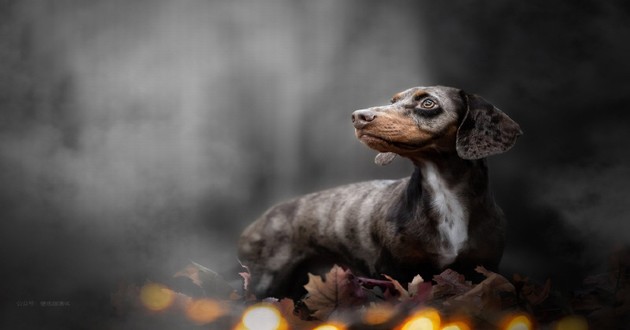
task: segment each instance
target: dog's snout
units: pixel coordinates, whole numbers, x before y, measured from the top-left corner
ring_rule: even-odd
[[[365,126],[376,118],[376,116],[375,112],[369,109],[363,109],[361,110],[357,110],[353,112],[351,117],[352,119],[353,124],[355,128],[361,128]]]

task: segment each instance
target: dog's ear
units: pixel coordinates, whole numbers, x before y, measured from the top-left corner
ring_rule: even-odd
[[[457,131],[456,144],[456,150],[459,156],[464,159],[478,159],[507,151],[513,146],[518,136],[523,135],[519,125],[504,113],[482,98],[478,96],[461,92],[462,99],[465,103],[466,111]]]

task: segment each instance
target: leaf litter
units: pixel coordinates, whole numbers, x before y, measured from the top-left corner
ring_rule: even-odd
[[[396,327],[411,314],[421,308],[435,308],[445,320],[464,315],[472,329],[498,329],[506,316],[525,312],[539,325],[552,325],[569,316],[576,315],[585,319],[592,328],[615,328],[630,321],[630,250],[623,250],[612,255],[609,271],[586,278],[582,286],[570,296],[557,299],[561,294],[554,291],[550,279],[540,284],[516,273],[510,279],[479,266],[474,270],[485,278],[479,283],[471,282],[463,275],[449,268],[427,281],[418,275],[405,285],[386,273],[381,280],[357,276],[349,269],[335,265],[323,276],[308,274],[308,282],[304,287],[307,293],[301,300],[295,301],[289,298],[255,297],[249,290],[250,273],[246,265],[242,265],[243,271],[238,274],[242,279],[241,288],[234,288],[217,273],[199,264],[192,262],[183,269],[175,273],[174,277],[187,279],[202,292],[202,298],[209,299],[220,307],[214,318],[192,320],[181,316],[181,323],[204,324],[210,329],[219,329],[236,324],[247,307],[255,304],[264,303],[274,307],[286,321],[290,329],[312,329],[323,322],[335,320],[345,324],[348,329],[390,329]],[[139,298],[140,287],[123,283],[110,297],[116,316],[121,317],[143,310]],[[174,303],[167,317],[175,317],[184,314],[200,298],[173,290]],[[149,317],[156,317],[155,313],[148,313]]]

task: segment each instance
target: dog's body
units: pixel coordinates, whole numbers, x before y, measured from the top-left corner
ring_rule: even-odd
[[[370,147],[381,152],[377,157],[377,163],[388,164],[396,153],[411,160],[415,166],[413,176],[404,179],[372,181],[348,185],[300,197],[273,207],[243,232],[239,246],[239,255],[243,263],[249,266],[252,274],[252,287],[259,296],[280,296],[289,293],[295,286],[299,272],[310,265],[324,263],[338,263],[371,277],[384,273],[405,281],[417,273],[426,274],[449,266],[466,270],[480,264],[493,269],[498,265],[503,251],[504,218],[489,192],[487,170],[484,157],[508,150],[521,133],[520,128],[509,117],[480,98],[453,88],[436,86],[412,88],[396,95],[391,105],[355,111],[352,117],[357,137]]]

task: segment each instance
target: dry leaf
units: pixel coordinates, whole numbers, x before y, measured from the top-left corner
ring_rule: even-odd
[[[431,294],[432,288],[431,283],[425,283],[423,279],[420,275],[416,275],[408,285],[406,289],[396,280],[385,274],[381,274],[385,277],[390,281],[393,286],[394,290],[399,294],[395,296],[397,300],[402,302],[407,301],[414,301],[417,303],[422,303],[426,302]]]
[[[502,295],[505,293],[515,294],[515,287],[504,277],[494,272],[489,271],[481,266],[479,266],[474,270],[486,276],[485,280],[473,287],[468,291],[458,296],[453,298],[453,301],[467,305],[467,309],[474,313],[479,313],[485,310],[494,309],[499,311],[502,307]]]
[[[188,278],[196,285],[200,287],[202,286],[202,280],[200,279],[199,268],[196,263],[192,262],[194,263],[188,265],[183,269],[177,272],[172,276],[175,277],[184,277]]]
[[[408,285],[408,291],[411,297],[412,296],[417,295],[419,290],[422,283],[424,283],[424,279],[419,275],[416,275]]]
[[[398,281],[389,276],[385,274],[381,274],[390,281],[393,285],[396,291],[399,293],[398,298],[399,301],[405,301],[410,299],[410,293],[404,288],[402,286]]]
[[[326,320],[330,315],[339,310],[354,306],[360,305],[366,301],[366,295],[362,292],[362,288],[350,270],[345,270],[336,265],[325,275],[325,279],[319,276],[308,273],[309,282],[304,286],[308,293],[307,297],[303,300],[309,310],[313,312],[312,316],[320,320]]]
[[[201,288],[205,297],[215,297],[228,298],[234,290],[220,275],[212,270],[194,262],[191,262],[191,264],[187,265],[184,269],[174,274],[174,277],[185,277],[190,279],[193,283]]]
[[[305,329],[314,328],[317,324],[317,322],[309,319],[307,315],[299,315],[303,311],[296,307],[293,300],[289,298],[284,298],[274,303],[273,303],[278,309],[289,325],[291,329]]]
[[[363,277],[356,277],[356,282],[362,287],[366,289],[364,292],[368,292],[371,297],[381,300],[395,300],[399,297],[399,293],[395,287],[392,281],[388,280],[379,280]],[[378,290],[375,289],[378,288]]]
[[[513,284],[509,282],[506,278],[499,274],[488,270],[484,266],[479,266],[475,268],[476,272],[483,274],[487,278],[481,282],[486,284],[492,287],[493,291],[500,292],[510,292],[515,293],[515,288]]]
[[[460,295],[469,291],[473,287],[471,282],[465,280],[464,276],[450,269],[445,269],[441,274],[433,276],[433,280],[437,284],[433,286],[433,298],[442,298],[455,296]]]
[[[417,303],[422,304],[426,303],[428,300],[432,299],[433,295],[433,285],[429,282],[424,282],[423,278],[419,275],[416,275],[408,285],[408,291],[411,297],[411,300]]]

